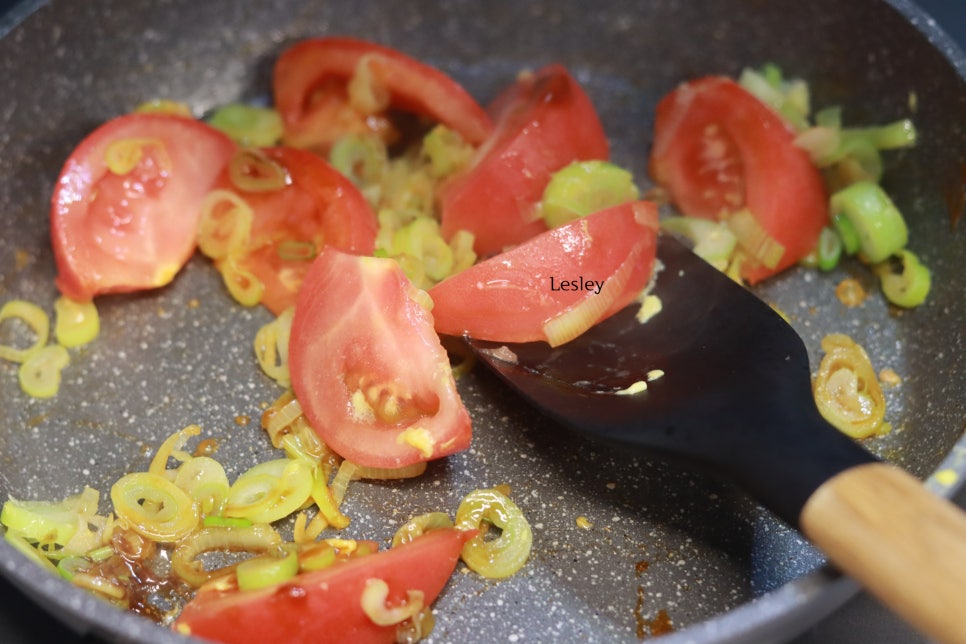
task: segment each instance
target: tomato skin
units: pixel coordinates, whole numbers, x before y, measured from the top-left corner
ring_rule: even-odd
[[[371,578],[383,579],[389,586],[388,605],[406,601],[407,590],[421,590],[424,594],[424,605],[430,605],[441,592],[456,566],[462,546],[477,532],[445,528],[428,532],[407,544],[331,566],[315,572],[303,573],[294,579],[275,587],[255,591],[219,590],[217,580],[202,587],[193,600],[186,605],[172,628],[181,632],[187,628],[192,636],[232,644],[261,644],[272,642],[327,644],[341,642],[364,644],[387,644],[395,641],[396,626],[376,626],[362,610],[360,600],[366,581]]]
[[[462,228],[475,234],[474,250],[481,256],[497,253],[548,229],[536,209],[552,173],[575,160],[608,159],[609,146],[605,133],[590,99],[564,66],[552,63],[531,74],[522,75],[514,84],[502,92],[489,108],[495,125],[495,132],[480,149],[471,168],[441,187],[442,235],[448,238]]]
[[[467,448],[471,438],[471,420],[457,393],[447,354],[433,328],[433,315],[412,298],[418,292],[393,259],[355,256],[327,247],[311,266],[296,305],[290,339],[290,368],[292,387],[310,424],[329,447],[354,463],[375,467],[400,467],[442,457]],[[373,396],[365,400],[378,412],[373,414],[359,404],[362,396]],[[426,437],[427,443],[406,442],[406,438]],[[391,402],[398,404],[390,415]]]
[[[346,84],[355,72],[359,61],[365,57],[390,95],[390,103],[393,108],[414,113],[442,123],[461,134],[465,140],[474,145],[481,143],[491,132],[492,126],[486,112],[457,82],[443,72],[391,48],[363,40],[346,37],[328,37],[302,40],[283,52],[274,67],[273,88],[275,103],[286,126],[286,143],[300,147],[325,147],[348,131],[362,131],[370,127],[365,118],[349,108]]]
[[[279,244],[291,242],[310,242],[317,250],[329,246],[352,253],[370,254],[374,251],[378,222],[375,214],[363,195],[352,182],[316,154],[305,150],[283,147],[260,149],[267,158],[281,165],[287,172],[289,180],[287,185],[277,190],[266,192],[248,192],[240,189],[232,183],[226,171],[219,180],[219,186],[237,192],[254,211],[252,230],[247,254],[239,263],[254,274],[266,285],[261,303],[277,315],[295,304],[299,288],[311,264],[311,259],[284,259],[279,250]]]
[[[784,255],[774,269],[748,263],[743,267],[742,276],[750,282],[755,283],[794,264],[815,248],[821,229],[828,219],[827,195],[822,178],[804,151],[794,145],[794,135],[777,114],[731,79],[723,77],[705,77],[679,86],[658,103],[655,124],[655,139],[650,160],[650,172],[653,178],[667,189],[678,208],[683,214],[711,219],[720,219],[746,206],[769,235],[785,247]]]
[[[554,344],[562,343],[548,336],[544,326],[548,321],[585,303],[596,308],[595,315],[584,320],[583,330],[613,314],[631,302],[646,285],[652,273],[656,248],[657,210],[653,202],[637,201],[605,209],[544,233],[445,280],[431,289],[437,331],[441,334],[504,342],[544,341]],[[563,281],[605,281],[605,287],[600,292],[556,289]]]
[[[237,147],[227,136],[205,124],[189,118],[157,114],[128,114],[111,119],[93,131],[76,147],[64,165],[52,195],[50,215],[51,237],[58,273],[56,284],[63,295],[78,301],[88,301],[98,294],[128,292],[160,287],[170,282],[194,252],[201,201]],[[134,168],[122,176],[109,171],[105,155],[112,143],[127,139],[149,140]]]

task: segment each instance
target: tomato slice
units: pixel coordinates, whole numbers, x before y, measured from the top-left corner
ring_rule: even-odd
[[[297,302],[290,338],[290,367],[292,387],[310,424],[328,446],[345,458],[362,466],[399,467],[439,458],[467,448],[471,437],[471,420],[457,392],[448,357],[433,329],[433,316],[416,298],[421,292],[413,286],[393,259],[357,256],[326,248],[310,268]]]
[[[195,247],[200,203],[235,149],[235,144],[225,135],[203,123],[189,118],[156,114],[131,114],[118,117],[98,127],[77,146],[65,163],[53,193],[50,214],[52,244],[58,268],[56,284],[65,297],[84,302],[99,294],[157,288],[170,282],[191,256]]]
[[[362,60],[366,60],[377,84],[389,93],[390,108],[414,113],[445,125],[458,132],[469,144],[480,144],[491,132],[492,127],[486,112],[457,82],[443,72],[391,48],[363,40],[345,37],[329,37],[304,40],[287,49],[276,62],[273,81],[274,100],[286,126],[285,141],[299,147],[326,147],[344,134],[379,128],[378,120],[356,111],[349,105],[347,85]]]
[[[261,303],[277,315],[295,304],[299,288],[319,250],[326,245],[352,253],[370,254],[374,251],[378,222],[368,202],[352,182],[316,154],[295,148],[277,147],[258,150],[259,155],[276,165],[284,175],[284,185],[272,190],[247,190],[237,185],[226,169],[219,181],[219,187],[234,192],[254,211],[250,238],[239,261],[239,265],[257,277],[264,285]],[[256,169],[241,174],[259,174]]]
[[[706,77],[680,86],[658,103],[655,124],[655,139],[650,160],[650,171],[654,179],[665,187],[679,210],[687,215],[721,220],[746,207],[768,235],[784,247],[784,254],[773,269],[751,261],[743,265],[742,276],[750,282],[755,283],[794,264],[815,248],[820,232],[828,217],[827,196],[821,176],[804,151],[793,145],[794,134],[776,113],[732,80],[724,77]]]
[[[630,303],[646,285],[652,273],[656,249],[657,211],[653,202],[637,201],[605,209],[544,233],[506,252],[479,263],[433,287],[429,292],[434,302],[433,313],[438,333],[455,336],[468,335],[476,339],[509,342],[545,341],[554,346],[564,343]]]
[[[448,238],[462,228],[475,234],[474,250],[481,256],[497,253],[548,229],[536,210],[551,174],[574,160],[608,159],[609,146],[605,133],[590,99],[564,66],[551,64],[531,74],[523,74],[515,83],[500,94],[490,107],[496,130],[478,152],[473,167],[440,188],[443,236]]]
[[[236,585],[218,579],[203,586],[192,601],[187,604],[173,626],[175,630],[195,637],[232,644],[263,644],[269,642],[319,644],[349,642],[361,644],[395,642],[396,627],[376,625],[362,609],[361,598],[368,579],[381,579],[389,586],[387,606],[399,605],[407,601],[407,591],[422,591],[424,607],[430,605],[437,597],[454,571],[462,546],[477,532],[445,528],[430,531],[408,543],[388,550],[346,561],[314,572],[302,573],[293,579],[276,586],[252,591],[239,591]]]

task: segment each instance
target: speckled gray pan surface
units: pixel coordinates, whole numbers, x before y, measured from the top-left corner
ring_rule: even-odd
[[[817,360],[818,339],[827,332],[846,332],[867,348],[877,368],[891,367],[903,382],[886,392],[893,433],[867,442],[868,448],[926,478],[940,469],[966,472],[962,435],[966,418],[966,296],[966,221],[953,226],[948,201],[962,190],[966,143],[966,92],[964,56],[912,6],[866,0],[652,1],[600,2],[440,1],[127,1],[51,2],[29,12],[0,41],[0,299],[25,298],[49,307],[56,295],[46,216],[52,185],[68,152],[96,125],[148,98],[163,97],[189,102],[199,115],[227,100],[266,98],[272,61],[285,46],[307,36],[350,34],[386,43],[448,71],[484,102],[520,70],[556,60],[568,65],[591,94],[613,145],[613,156],[645,182],[655,101],[678,82],[699,74],[727,73],[771,61],[812,81],[814,105],[842,104],[851,124],[877,123],[913,115],[922,135],[919,147],[889,155],[885,184],[909,219],[913,248],[933,270],[933,292],[926,306],[898,315],[873,296],[860,308],[847,309],[834,298],[834,285],[850,274],[872,286],[870,275],[849,262],[827,276],[795,271],[761,288],[762,295],[786,312]],[[533,555],[522,572],[507,581],[485,581],[473,574],[456,574],[437,603],[433,642],[634,642],[664,610],[675,628],[665,641],[773,641],[787,638],[843,601],[854,587],[823,567],[822,556],[737,490],[675,465],[598,448],[540,418],[485,372],[476,372],[460,381],[461,392],[474,420],[473,449],[430,466],[427,476],[408,483],[352,485],[347,499],[348,535],[385,541],[409,516],[432,509],[454,512],[460,498],[474,488],[507,483],[535,529]],[[220,443],[217,455],[232,476],[276,454],[255,422],[240,427],[236,415],[254,418],[281,391],[258,372],[249,346],[268,313],[234,306],[208,263],[195,258],[171,286],[153,293],[101,299],[102,333],[98,341],[74,353],[59,396],[44,402],[20,394],[13,365],[0,363],[0,497],[58,499],[91,484],[106,497],[112,481],[127,472],[144,468],[159,443],[173,431],[195,422]],[[124,615],[38,570],[0,541],[0,569],[60,618],[108,639],[129,642],[176,642],[183,638],[132,615]],[[576,526],[579,515],[593,523],[589,531]]]

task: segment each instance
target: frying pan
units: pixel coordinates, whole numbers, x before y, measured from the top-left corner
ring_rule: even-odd
[[[451,73],[484,102],[523,68],[557,60],[569,66],[589,91],[613,144],[613,157],[643,181],[656,99],[683,79],[706,73],[732,73],[770,61],[811,81],[815,106],[842,104],[850,124],[882,123],[912,114],[922,135],[917,148],[890,154],[884,184],[909,219],[912,247],[933,270],[933,291],[923,308],[898,314],[875,297],[850,310],[834,298],[834,285],[849,275],[875,286],[863,270],[849,261],[827,276],[794,271],[760,287],[759,293],[786,312],[812,352],[826,332],[846,332],[867,348],[877,368],[892,367],[904,381],[886,393],[893,433],[865,442],[868,448],[924,478],[939,494],[952,495],[966,471],[966,350],[963,331],[966,224],[952,224],[961,213],[966,143],[966,57],[910,2],[757,0],[682,2],[678,0],[581,2],[443,1],[384,2],[166,1],[28,3],[17,7],[22,19],[0,41],[0,300],[22,297],[47,305],[56,297],[46,215],[51,186],[69,150],[97,125],[147,99],[165,96],[190,103],[200,114],[230,100],[265,100],[272,61],[281,49],[302,37],[338,33],[358,35],[396,47]],[[435,642],[528,641],[634,642],[666,613],[675,628],[662,643],[786,640],[841,604],[855,591],[800,536],[735,490],[710,478],[645,455],[616,453],[563,431],[519,402],[490,375],[477,370],[459,383],[476,428],[472,450],[431,465],[426,477],[405,483],[353,485],[347,498],[348,535],[385,540],[408,516],[439,508],[452,513],[461,497],[474,488],[507,483],[536,530],[533,557],[521,574],[499,583],[457,573],[436,604]],[[280,391],[258,373],[249,349],[253,333],[269,314],[232,305],[207,262],[195,258],[173,284],[157,292],[99,300],[103,333],[98,341],[74,355],[59,396],[47,402],[23,397],[10,365],[0,365],[0,495],[29,499],[60,499],[88,484],[105,494],[119,475],[146,467],[154,447],[173,431],[195,422],[220,443],[218,455],[231,477],[276,454],[256,424],[239,425],[235,417],[255,418]],[[122,613],[44,573],[0,541],[0,569],[11,582],[77,631],[112,641],[173,643],[187,640],[134,615]],[[575,526],[578,515],[594,524],[588,531]]]

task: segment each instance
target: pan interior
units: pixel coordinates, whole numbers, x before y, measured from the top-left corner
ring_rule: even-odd
[[[606,2],[590,10],[583,2],[444,1],[325,3],[170,0],[99,3],[53,2],[42,6],[0,41],[0,83],[8,100],[0,109],[0,300],[23,298],[48,306],[56,298],[46,216],[52,185],[71,148],[97,125],[145,100],[160,97],[186,101],[200,114],[229,100],[266,100],[272,61],[284,47],[306,36],[349,33],[399,48],[452,74],[484,102],[522,70],[556,60],[568,65],[592,96],[613,145],[613,157],[646,185],[646,162],[656,101],[683,79],[771,62],[811,82],[814,106],[842,104],[850,124],[881,123],[912,115],[922,136],[916,148],[888,155],[884,184],[908,218],[912,247],[933,271],[933,291],[926,306],[898,314],[876,296],[849,310],[834,295],[835,284],[851,275],[874,291],[873,277],[850,261],[825,276],[796,269],[761,288],[759,293],[787,314],[817,363],[819,338],[830,332],[846,332],[867,349],[876,367],[896,370],[903,384],[886,391],[893,433],[867,442],[869,449],[925,478],[941,467],[963,474],[961,438],[966,411],[966,354],[962,328],[966,307],[961,280],[966,225],[953,226],[950,205],[962,210],[966,100],[962,56],[933,32],[921,33],[902,12],[887,3],[775,0],[686,3],[673,0]],[[344,509],[353,520],[345,535],[386,541],[408,517],[434,509],[451,513],[471,489],[506,483],[535,528],[534,554],[522,573],[499,583],[457,573],[437,603],[435,641],[513,641],[537,635],[558,641],[633,641],[662,632],[666,623],[713,639],[783,618],[828,583],[821,556],[792,531],[733,488],[676,465],[608,450],[566,433],[526,407],[481,369],[458,383],[475,425],[472,449],[430,466],[426,476],[409,482],[352,485]],[[90,485],[106,496],[112,482],[127,472],[144,469],[159,442],[192,422],[220,444],[217,455],[232,478],[255,463],[279,456],[257,425],[262,409],[282,392],[259,373],[249,346],[268,313],[234,306],[207,261],[194,258],[172,285],[154,293],[101,299],[101,339],[74,354],[59,396],[45,402],[21,394],[12,365],[0,363],[0,490],[5,498],[56,499]],[[176,636],[127,618],[116,621],[108,607],[90,603],[65,584],[42,578],[4,544],[0,554],[11,576],[64,617],[115,639],[162,641]],[[743,605],[751,611],[740,629],[716,618]]]

